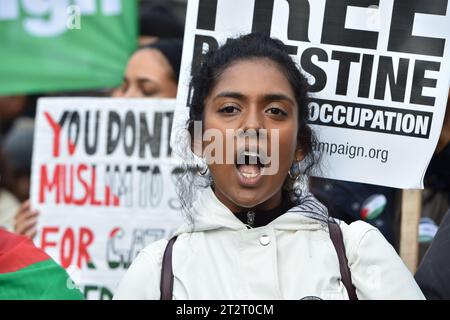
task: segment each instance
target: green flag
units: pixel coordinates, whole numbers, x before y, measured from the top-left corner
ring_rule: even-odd
[[[137,0],[62,0],[52,1],[0,0],[0,95],[7,95],[107,88],[119,85],[128,59],[137,46]]]

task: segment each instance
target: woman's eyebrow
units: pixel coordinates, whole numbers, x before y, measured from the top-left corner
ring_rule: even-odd
[[[296,104],[294,100],[287,96],[287,95],[279,93],[270,93],[272,94],[267,94],[263,96],[262,100],[266,102],[281,101],[285,100],[286,101],[290,102],[293,106],[294,105]]]
[[[149,82],[150,83],[154,83],[156,82],[152,80],[154,79],[148,78],[138,78],[137,81],[141,84]]]
[[[268,94],[263,94],[260,100],[265,102],[282,101],[287,101],[293,105],[295,105],[295,101],[288,96],[284,94],[280,93],[272,93]],[[243,94],[238,92],[230,91],[227,91],[219,93],[212,99],[215,100],[221,98],[231,98],[239,100],[245,100],[248,98]]]
[[[213,100],[215,100],[221,98],[233,98],[239,100],[245,100],[246,98],[244,94],[238,92],[228,91],[224,91],[226,92],[222,92],[216,95]]]

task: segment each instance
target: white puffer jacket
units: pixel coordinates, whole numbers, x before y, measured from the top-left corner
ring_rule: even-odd
[[[200,196],[193,206],[194,225],[185,224],[176,232],[178,238],[173,247],[174,299],[300,299],[314,297],[325,299],[348,299],[348,294],[340,278],[338,257],[331,241],[326,224],[319,220],[308,217],[311,210],[321,211],[326,210],[319,202],[312,197],[302,205],[293,208],[264,227],[249,229],[226,207],[216,197],[209,187]],[[349,225],[340,223],[353,283],[359,299],[425,299],[411,274],[394,250],[377,229],[364,222],[359,221]],[[168,240],[161,240],[151,244],[140,253],[127,272],[116,292],[115,299],[160,299],[160,282],[162,259]]]

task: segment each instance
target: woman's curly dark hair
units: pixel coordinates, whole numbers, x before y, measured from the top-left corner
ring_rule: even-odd
[[[241,61],[256,59],[267,59],[275,63],[289,82],[294,92],[296,101],[298,105],[298,131],[297,140],[305,158],[302,162],[302,174],[307,176],[319,160],[313,151],[313,145],[317,140],[307,121],[309,115],[308,102],[309,100],[308,95],[309,85],[306,79],[302,74],[298,67],[286,50],[283,42],[260,33],[252,33],[232,39],[228,39],[224,45],[215,50],[209,51],[199,65],[193,70],[193,74],[190,85],[192,94],[189,104],[189,117],[187,125],[189,134],[192,140],[194,133],[194,121],[204,121],[205,105],[205,101],[214,86],[220,78],[221,74],[230,66]],[[285,188],[291,191],[293,186],[294,180],[288,176],[285,184]]]

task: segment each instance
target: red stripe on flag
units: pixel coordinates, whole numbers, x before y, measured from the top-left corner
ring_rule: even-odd
[[[33,264],[50,259],[50,257],[42,250],[36,247],[29,238],[17,235],[0,229],[0,274],[14,272]]]

